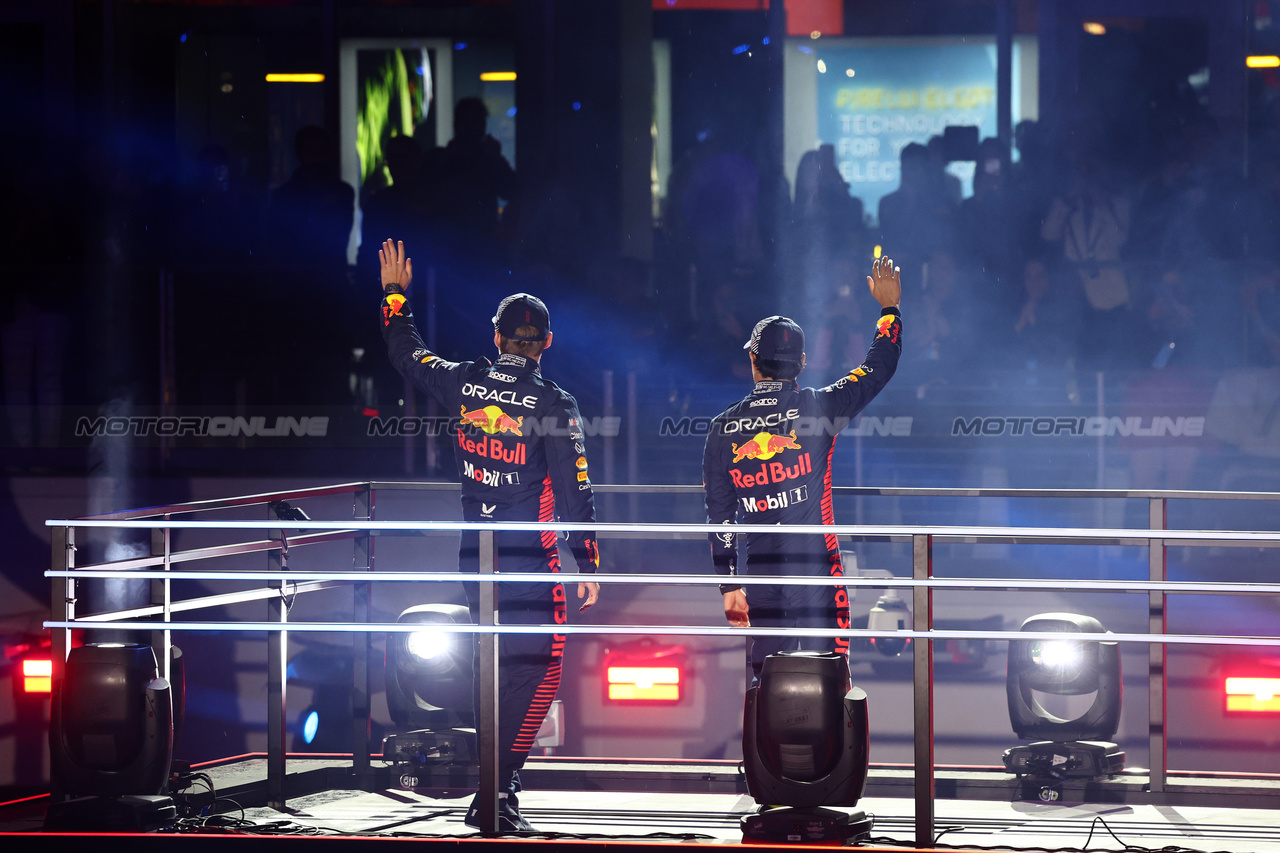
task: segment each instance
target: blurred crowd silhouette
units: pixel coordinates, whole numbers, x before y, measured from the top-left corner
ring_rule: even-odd
[[[902,265],[908,328],[906,360],[950,373],[1037,366],[1086,370],[1132,370],[1170,365],[1220,368],[1280,364],[1280,250],[1280,162],[1272,145],[1255,155],[1254,174],[1245,180],[1238,155],[1226,150],[1214,121],[1201,114],[1160,138],[1156,157],[1134,164],[1086,117],[1056,132],[1030,121],[1016,127],[1016,154],[992,137],[982,141],[972,166],[972,195],[963,199],[940,137],[901,148],[899,188],[882,198],[873,218],[842,178],[830,145],[807,153],[799,162],[789,215],[771,219],[760,211],[755,197],[768,172],[741,164],[741,153],[687,155],[689,175],[673,179],[664,225],[671,229],[669,242],[704,293],[699,335],[717,338],[710,351],[722,351],[762,309],[752,277],[752,253],[769,221],[777,223],[767,241],[779,247],[775,259],[783,286],[775,305],[817,328],[809,363],[814,369],[838,371],[865,351],[861,282],[874,252],[881,249]]]
[[[53,432],[40,416],[69,399],[92,404],[112,396],[193,406],[311,403],[372,409],[398,404],[404,388],[384,364],[376,320],[378,242],[402,238],[417,261],[415,308],[434,346],[449,357],[480,357],[492,304],[511,291],[528,290],[546,296],[559,322],[577,324],[561,348],[560,375],[600,370],[668,372],[704,382],[748,378],[740,347],[756,318],[775,311],[793,315],[810,330],[809,381],[829,380],[862,357],[872,316],[863,278],[877,249],[902,265],[909,330],[905,360],[926,376],[1003,369],[1129,370],[1169,365],[1222,367],[1280,365],[1280,159],[1273,144],[1255,155],[1249,180],[1211,118],[1191,112],[1161,135],[1152,157],[1123,156],[1103,126],[1086,115],[1053,129],[1028,121],[1016,127],[1014,151],[994,138],[982,140],[972,163],[972,194],[965,198],[941,136],[901,148],[901,184],[869,211],[842,176],[831,145],[805,153],[794,176],[786,176],[761,143],[709,131],[676,158],[655,229],[653,261],[622,258],[599,233],[599,194],[566,169],[539,163],[516,172],[486,128],[487,107],[476,97],[455,104],[453,140],[440,148],[408,136],[391,137],[383,152],[390,185],[362,196],[338,177],[334,141],[318,126],[297,132],[294,175],[267,195],[242,184],[230,152],[211,143],[173,177],[139,141],[92,139],[42,167],[6,170],[1,249],[8,272],[3,307],[4,392],[14,444],[33,446]]]

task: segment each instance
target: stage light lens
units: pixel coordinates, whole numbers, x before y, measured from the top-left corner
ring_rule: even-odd
[[[452,643],[451,635],[447,632],[437,629],[428,629],[411,632],[405,639],[406,651],[415,658],[425,661],[433,660],[445,654],[450,650]]]
[[[313,710],[306,716],[303,727],[303,737],[305,743],[310,744],[313,742],[318,731],[319,723],[319,716],[318,711]]]
[[[1032,646],[1031,653],[1032,661],[1037,665],[1058,670],[1065,670],[1079,664],[1081,660],[1081,652],[1079,644],[1070,641],[1050,640]]]

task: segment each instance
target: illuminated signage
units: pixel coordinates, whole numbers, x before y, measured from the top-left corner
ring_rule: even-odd
[[[995,56],[990,46],[980,43],[895,44],[891,43],[857,45],[815,42],[812,47],[817,99],[817,135],[822,142],[833,145],[836,163],[852,194],[861,198],[869,214],[877,211],[879,199],[898,187],[900,151],[910,143],[926,143],[931,137],[942,135],[948,126],[976,126],[981,137],[996,135]],[[961,179],[971,176],[972,164],[963,164],[968,171]]]

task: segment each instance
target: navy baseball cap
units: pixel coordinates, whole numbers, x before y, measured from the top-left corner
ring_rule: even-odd
[[[805,344],[803,331],[799,325],[789,318],[777,315],[762,319],[754,328],[750,339],[742,348],[750,350],[759,359],[775,361],[789,361],[798,362],[802,360]]]
[[[540,342],[545,340],[550,329],[548,308],[541,300],[527,293],[518,293],[507,297],[499,304],[496,315],[492,319],[495,328],[502,336],[511,340]],[[522,326],[533,326],[539,331],[535,336],[518,336],[515,331]]]

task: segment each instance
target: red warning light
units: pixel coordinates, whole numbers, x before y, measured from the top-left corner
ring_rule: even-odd
[[[647,638],[641,641],[628,643],[606,650],[604,660],[605,700],[611,702],[673,704],[681,701],[686,673],[686,649],[683,645],[661,646]]]
[[[608,699],[618,701],[653,701],[676,702],[680,699],[681,675],[679,667],[633,666],[609,666],[607,672]]]
[[[22,661],[23,689],[24,693],[51,693],[52,679],[52,659],[29,658]]]
[[[1229,677],[1225,679],[1224,689],[1227,712],[1272,713],[1280,713],[1280,678],[1238,677]]]

